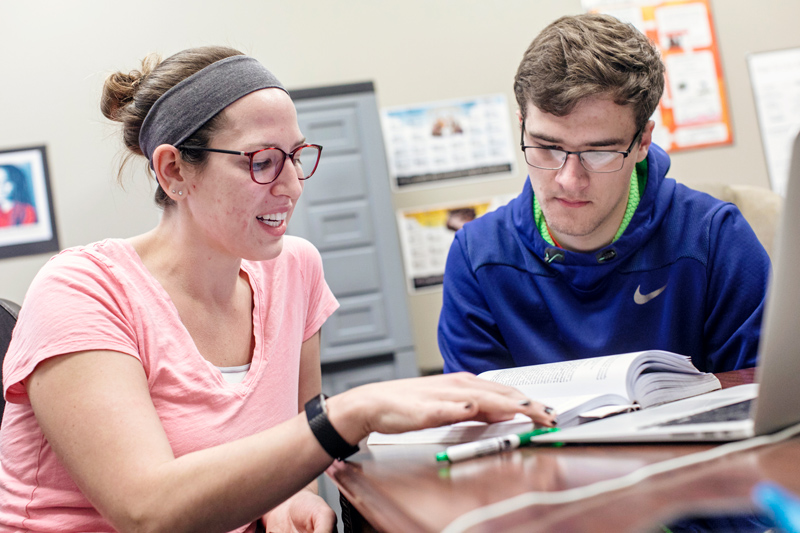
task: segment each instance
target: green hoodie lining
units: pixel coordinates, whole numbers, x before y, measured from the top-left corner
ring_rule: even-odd
[[[629,224],[637,208],[646,187],[647,177],[647,159],[636,164],[631,175],[628,199],[624,216],[621,225],[612,240],[613,242],[620,238]],[[553,240],[549,232],[539,203],[534,194],[533,199],[533,209],[534,221],[543,239],[552,246],[558,246]]]

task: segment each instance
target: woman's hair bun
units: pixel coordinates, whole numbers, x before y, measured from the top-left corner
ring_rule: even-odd
[[[133,102],[136,93],[142,81],[160,62],[160,57],[154,55],[147,58],[142,62],[141,70],[135,70],[125,73],[120,71],[111,74],[105,79],[101,100],[101,111],[106,118],[116,121],[122,121],[120,111]]]

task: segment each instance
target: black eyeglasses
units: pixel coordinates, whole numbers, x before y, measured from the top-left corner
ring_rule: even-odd
[[[286,158],[290,158],[297,169],[301,180],[305,180],[311,177],[317,168],[323,146],[314,144],[304,144],[288,153],[277,147],[271,147],[251,152],[216,149],[192,146],[180,146],[184,149],[205,151],[245,156],[249,157],[250,174],[253,181],[259,184],[270,184],[280,175]]]
[[[623,167],[625,158],[630,154],[634,145],[644,131],[644,127],[637,131],[633,140],[627,150],[623,151],[590,150],[582,151],[569,151],[553,148],[529,146],[524,145],[525,124],[523,119],[520,145],[525,157],[526,162],[531,166],[546,170],[558,170],[563,167],[569,154],[577,155],[583,168],[590,172],[601,173],[609,173],[619,171]]]

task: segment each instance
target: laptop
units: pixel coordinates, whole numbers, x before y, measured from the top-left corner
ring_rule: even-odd
[[[619,415],[533,438],[533,442],[581,442],[592,443],[708,441],[734,441],[775,432],[800,422],[800,292],[800,238],[795,233],[800,226],[800,134],[793,143],[788,186],[777,234],[772,274],[769,284],[754,384],[736,386],[630,413]]]

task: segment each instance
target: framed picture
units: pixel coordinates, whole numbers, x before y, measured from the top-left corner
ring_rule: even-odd
[[[59,246],[55,222],[53,202],[46,159],[46,150],[44,146],[6,150],[0,150],[0,259],[59,251]]]

